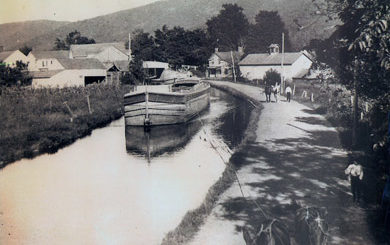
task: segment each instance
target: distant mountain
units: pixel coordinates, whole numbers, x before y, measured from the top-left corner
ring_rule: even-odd
[[[313,15],[318,10],[311,0],[204,0],[165,0],[133,9],[121,11],[115,13],[94,18],[62,25],[56,29],[42,34],[30,40],[26,40],[28,45],[32,46],[36,49],[42,49],[47,50],[52,48],[57,37],[63,38],[70,32],[76,30],[80,31],[83,35],[94,39],[98,42],[126,41],[128,34],[139,27],[152,34],[155,29],[160,28],[165,24],[170,27],[179,26],[190,29],[201,27],[205,27],[205,24],[208,19],[218,14],[224,3],[235,3],[244,8],[244,11],[250,21],[254,21],[254,16],[261,10],[277,10],[285,23],[289,31],[290,40],[292,41],[294,48],[298,49],[302,47],[314,38],[322,39],[328,37],[334,30],[335,21],[327,22],[325,17]],[[298,24],[294,23],[294,19],[297,20]]]
[[[71,22],[52,21],[46,20],[39,20],[37,21],[30,21],[0,24],[0,46],[4,46],[4,50],[9,50],[13,48],[22,46],[27,41],[42,35],[46,33],[51,32],[64,25]]]

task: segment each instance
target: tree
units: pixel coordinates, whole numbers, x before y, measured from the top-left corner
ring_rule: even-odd
[[[357,98],[372,99],[374,109],[378,104],[382,104],[379,108],[384,108],[376,111],[383,114],[385,119],[389,108],[390,78],[390,34],[389,30],[390,16],[389,6],[387,0],[357,0],[353,1],[349,0],[336,0],[337,6],[340,10],[338,15],[343,23],[339,26],[337,30],[330,38],[327,42],[335,44],[330,48],[328,53],[338,53],[337,57],[339,58],[336,70],[342,82],[354,92],[353,135],[353,142],[355,143],[357,139],[356,134],[356,127],[358,119],[358,115]],[[386,128],[376,130],[385,136]],[[382,102],[387,100],[387,106],[384,107]]]
[[[65,38],[65,40],[62,40],[58,38],[56,38],[54,49],[55,50],[69,50],[71,45],[74,44],[94,44],[95,42],[95,40],[91,38],[90,40],[88,37],[86,37],[81,35],[81,33],[76,30],[74,31],[69,33]]]
[[[281,80],[281,74],[279,73],[275,70],[273,69],[271,69],[267,71],[266,72],[263,79],[265,84],[270,85],[275,85],[275,84],[280,82]]]
[[[27,56],[32,49],[32,48],[26,45],[23,46],[23,47],[19,49],[23,54]]]
[[[253,53],[266,52],[270,44],[279,44],[280,47],[282,47],[282,33],[285,33],[285,50],[290,51],[291,47],[288,37],[288,32],[282,20],[277,11],[260,11],[255,18],[255,24],[250,25],[247,37],[245,43],[245,53]]]
[[[200,29],[190,31],[177,26],[171,29],[167,28],[167,26],[163,26],[163,28],[155,31],[155,41],[156,47],[154,53],[157,60],[164,61],[176,67],[178,67],[183,64],[199,66],[207,62],[208,57],[211,55],[209,40],[205,32]]]
[[[131,46],[132,55],[138,59],[139,60],[154,60],[155,58],[154,49],[155,51],[156,46],[153,38],[150,34],[145,32],[141,29],[138,29],[133,32]],[[126,48],[128,47],[128,43],[125,44]]]
[[[240,7],[236,4],[224,4],[218,16],[213,17],[206,22],[207,28],[207,32],[211,39],[214,45],[218,47],[227,51],[232,50],[237,50],[237,48],[243,44],[244,37],[248,34],[249,23],[243,12],[243,8]]]

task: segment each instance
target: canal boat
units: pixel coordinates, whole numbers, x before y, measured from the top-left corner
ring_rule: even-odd
[[[185,80],[176,81],[172,84],[137,86],[134,91],[131,92],[124,95],[125,125],[128,126],[142,126],[147,127],[161,125],[167,125],[184,123],[199,115],[199,113],[208,107],[210,103],[210,86],[208,83],[195,79],[187,79]]]

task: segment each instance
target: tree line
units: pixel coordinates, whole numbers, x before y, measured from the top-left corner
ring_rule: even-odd
[[[285,33],[285,47],[287,51],[291,50],[291,46],[288,36],[288,32],[278,12],[274,11],[259,11],[255,18],[255,23],[251,24],[243,12],[243,8],[235,4],[224,4],[218,15],[211,18],[206,22],[206,28],[202,29],[186,30],[179,26],[170,28],[165,25],[160,29],[155,30],[153,35],[142,30],[138,29],[132,33],[131,47],[133,58],[130,67],[130,75],[124,80],[142,81],[143,77],[141,66],[143,60],[154,60],[168,63],[175,68],[179,68],[182,64],[189,65],[199,66],[201,70],[205,69],[209,58],[216,47],[221,51],[236,51],[238,47],[242,47],[245,53],[259,53],[266,52],[270,44],[274,43],[282,45],[282,33]]]

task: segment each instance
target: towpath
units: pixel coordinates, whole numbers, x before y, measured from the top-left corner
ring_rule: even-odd
[[[330,244],[375,244],[367,219],[367,214],[363,208],[353,204],[348,182],[344,174],[345,167],[348,162],[347,154],[341,147],[337,131],[327,122],[323,116],[316,114],[312,109],[294,101],[287,102],[281,97],[278,103],[265,103],[265,95],[256,87],[233,83],[211,81],[213,85],[226,86],[245,93],[253,99],[262,101],[264,107],[259,118],[256,134],[256,139],[241,151],[236,153],[231,160],[234,164],[239,166],[238,175],[246,198],[242,197],[238,184],[234,184],[222,194],[216,206],[190,244],[203,245],[210,244],[245,244],[241,231],[242,225],[255,226],[256,222],[262,216],[258,207],[253,204],[254,199],[266,213],[285,222],[289,225],[290,233],[294,229],[292,200],[297,200],[307,205],[326,208],[328,212],[327,219],[330,230]]]

